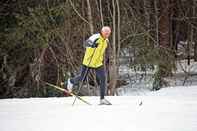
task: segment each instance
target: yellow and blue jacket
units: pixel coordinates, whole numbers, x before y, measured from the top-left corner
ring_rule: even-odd
[[[104,56],[105,52],[105,50],[107,47],[108,39],[104,39],[100,34],[101,33],[98,33],[93,35],[87,40],[86,41],[86,49],[85,54],[83,60],[83,65],[84,65],[88,67],[95,68],[97,68],[103,65]]]

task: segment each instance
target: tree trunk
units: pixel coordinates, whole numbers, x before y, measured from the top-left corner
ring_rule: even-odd
[[[170,66],[170,63],[167,62],[172,62],[169,57],[170,55],[168,51],[168,50],[170,46],[170,5],[169,0],[161,0],[159,1],[160,9],[159,15],[157,15],[158,11],[157,4],[159,4],[155,1],[154,1],[155,3],[154,4],[156,12],[156,29],[158,28],[158,33],[157,31],[156,33],[157,37],[157,43],[159,39],[159,47],[160,45],[159,51],[160,55],[164,57],[162,61],[158,60],[158,65],[157,63],[156,70],[157,70],[155,74],[154,75],[153,90],[157,90],[161,88],[165,85],[165,81],[163,78],[169,75],[170,73],[169,67],[167,66]],[[158,27],[157,26],[157,21],[158,23]]]
[[[144,7],[145,15],[145,19],[147,27],[146,29],[149,33],[150,27],[150,1],[148,0],[144,0]],[[150,38],[148,37],[146,37],[146,44],[149,45],[150,45]]]
[[[194,42],[194,60],[196,63],[197,59],[197,38],[195,38],[197,37],[193,38]],[[193,6],[192,10],[193,18],[195,16],[195,12],[196,2],[193,0],[192,3],[193,1]],[[193,34],[196,34],[197,32],[197,31],[193,29]]]
[[[188,65],[190,65],[191,61],[191,56],[192,48],[192,44],[194,40],[193,38],[194,34],[194,29],[193,24],[188,24],[189,27],[187,28],[189,29],[188,32],[188,38],[187,49],[187,53]],[[188,6],[192,5],[192,6],[189,10],[188,17],[191,18],[189,17],[194,17],[194,13],[195,7],[194,9],[194,4],[193,0],[192,1],[188,1]]]
[[[102,6],[102,0],[99,0],[99,2],[100,14],[102,26],[104,26],[103,11],[102,10],[103,7]]]
[[[88,10],[87,14],[88,12],[88,18],[91,35],[92,34],[94,33],[94,28],[93,23],[92,14],[90,2],[89,0],[85,0],[87,1]]]
[[[195,39],[194,52],[194,61],[197,62],[197,41]]]
[[[156,28],[155,26],[156,36],[156,46],[159,46],[159,20],[158,15],[159,17],[158,11],[157,0],[154,0],[154,4],[155,14],[155,24]]]
[[[112,38],[113,36],[112,41],[113,39],[112,44],[112,49],[111,56],[112,58],[110,64],[110,79],[109,86],[109,90],[108,94],[110,95],[114,95],[115,91],[116,84],[117,80],[117,67],[116,63],[117,65],[116,59],[117,55],[116,57],[116,11],[115,4],[115,0],[112,0],[113,12],[113,34]]]
[[[161,9],[159,23],[159,44],[160,46],[168,48],[170,44],[170,16],[169,18],[170,7],[169,0],[160,0]]]

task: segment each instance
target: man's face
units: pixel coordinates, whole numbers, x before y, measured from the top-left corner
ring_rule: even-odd
[[[111,33],[111,31],[105,31],[101,32],[103,37],[106,39],[109,38],[109,37]]]

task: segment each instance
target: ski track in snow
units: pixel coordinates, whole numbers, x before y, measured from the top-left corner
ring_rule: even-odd
[[[142,95],[138,96],[123,96],[105,97],[112,102],[112,106],[98,106],[99,97],[82,97],[94,105],[91,106],[87,105],[77,100],[75,105],[73,107],[72,104],[74,98],[71,97],[67,98],[38,98],[16,99],[0,99],[0,131],[80,131],[78,130],[85,131],[197,131],[197,86],[189,86],[191,87],[186,87],[164,88],[159,91],[155,92],[147,92]],[[139,104],[142,102],[141,107]]]

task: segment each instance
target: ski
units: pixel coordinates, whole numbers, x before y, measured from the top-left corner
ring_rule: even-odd
[[[81,97],[72,92],[70,92],[67,90],[58,86],[52,84],[47,82],[45,82],[46,84],[59,90],[63,92],[72,96],[76,96],[74,97],[89,105],[93,105],[91,104],[85,100]]]

